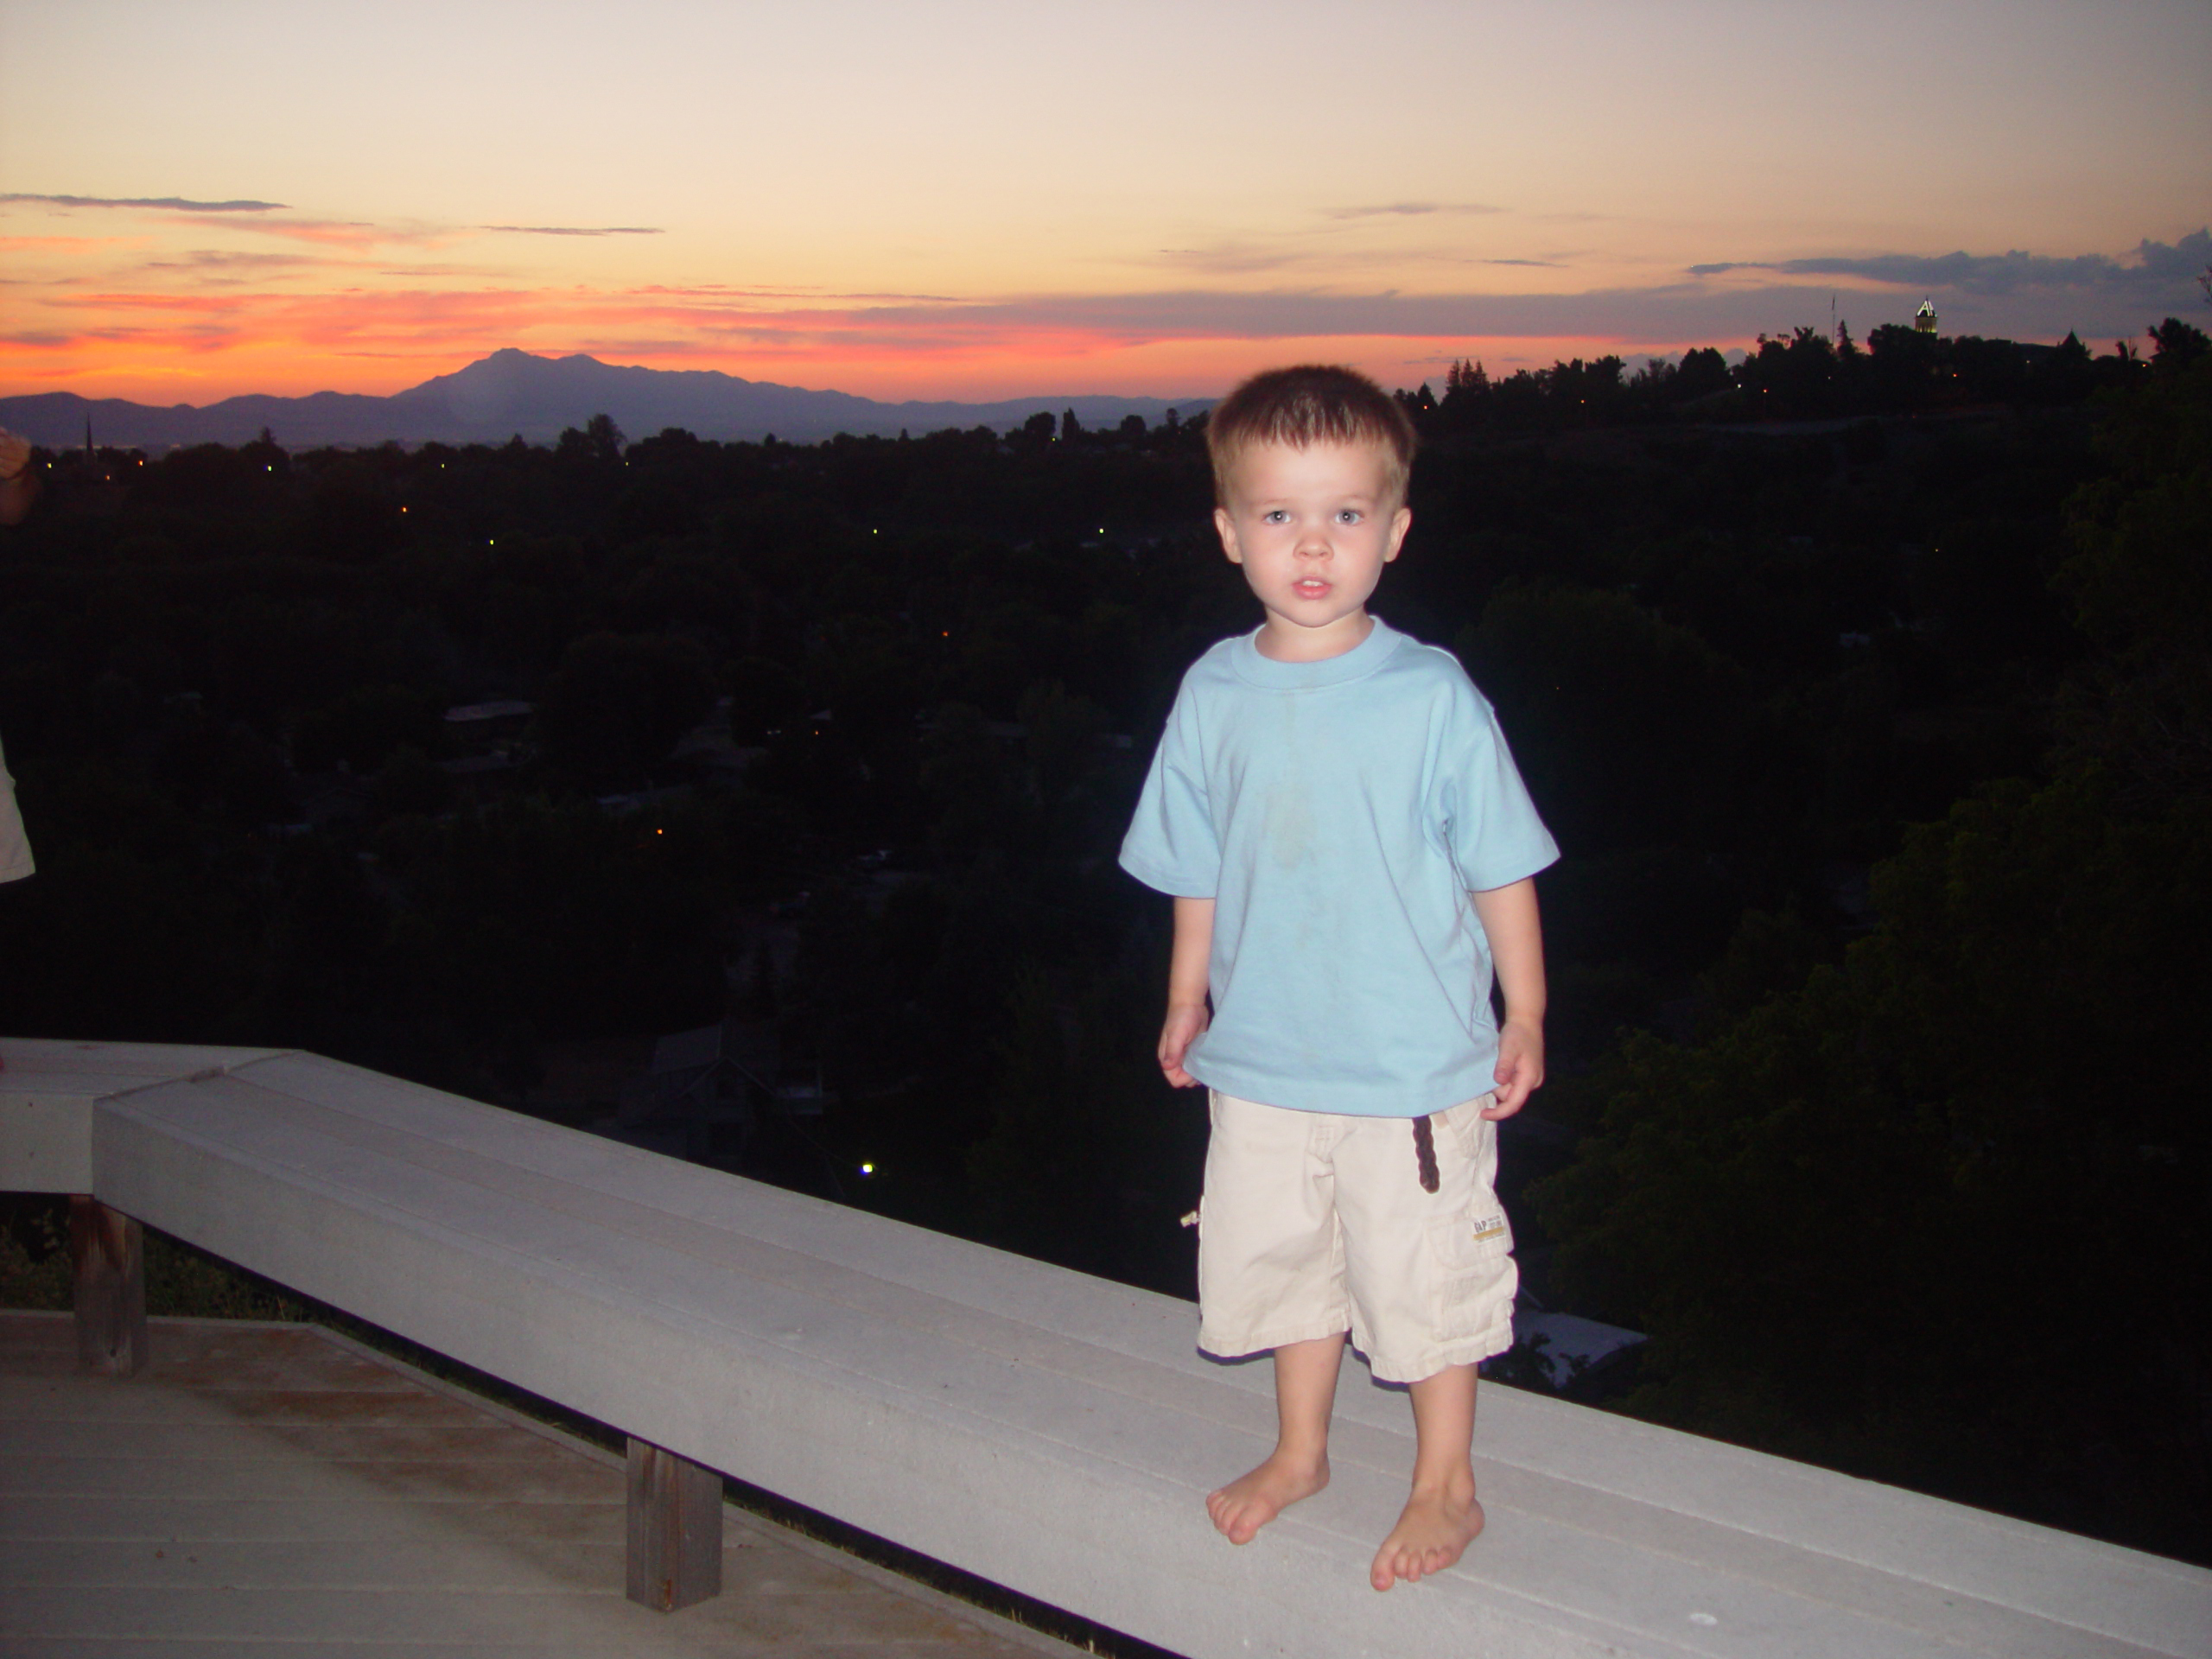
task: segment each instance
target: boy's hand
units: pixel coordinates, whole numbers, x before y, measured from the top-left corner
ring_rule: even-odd
[[[1185,1071],[1181,1064],[1191,1043],[1209,1027],[1210,1015],[1205,1002],[1170,1004],[1156,1052],[1164,1074],[1172,1085],[1181,1088],[1198,1086],[1199,1080]]]
[[[1493,1075],[1497,1085],[1493,1104],[1479,1114],[1486,1119],[1499,1121],[1517,1113],[1544,1078],[1544,1039],[1541,1025],[1509,1016],[1500,1028],[1498,1055]]]
[[[1485,1119],[1500,1120],[1517,1113],[1544,1078],[1544,1044],[1542,1027],[1547,999],[1539,909],[1534,880],[1525,878],[1500,888],[1473,891],[1471,899],[1491,949],[1506,1017],[1500,1028],[1494,1103],[1481,1114]]]

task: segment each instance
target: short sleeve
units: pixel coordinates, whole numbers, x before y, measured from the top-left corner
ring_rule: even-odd
[[[1148,772],[1118,860],[1123,868],[1144,884],[1171,895],[1206,899],[1215,895],[1221,867],[1220,845],[1210,808],[1197,701],[1186,679],[1170,715]]]
[[[1523,784],[1490,704],[1462,675],[1453,688],[1434,759],[1428,802],[1431,829],[1441,840],[1464,886],[1478,892],[1504,887],[1536,873],[1555,861],[1560,854]]]

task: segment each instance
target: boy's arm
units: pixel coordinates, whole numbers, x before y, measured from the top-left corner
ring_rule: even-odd
[[[1196,1087],[1199,1081],[1183,1068],[1182,1062],[1192,1041],[1208,1028],[1210,1017],[1207,1002],[1211,950],[1215,910],[1213,899],[1174,898],[1174,928],[1169,979],[1167,1011],[1157,1051],[1160,1066],[1168,1081],[1176,1087]]]
[[[1471,896],[1487,938],[1498,984],[1503,995],[1504,1019],[1500,1027],[1495,1103],[1482,1116],[1500,1120],[1518,1111],[1544,1078],[1543,1021],[1548,1001],[1537,898],[1533,878],[1525,878],[1505,887],[1472,893]]]

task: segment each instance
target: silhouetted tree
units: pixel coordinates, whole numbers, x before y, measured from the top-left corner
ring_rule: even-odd
[[[672,636],[597,633],[578,639],[563,652],[560,669],[549,681],[537,714],[549,755],[597,782],[639,781],[649,768],[665,758],[677,740],[713,709],[716,690],[711,660],[696,640]]]
[[[1677,401],[1688,403],[1728,390],[1732,383],[1726,359],[1717,348],[1702,347],[1686,351],[1672,389]]]
[[[591,416],[585,429],[585,435],[594,454],[601,460],[610,461],[620,459],[626,438],[611,416],[602,412]]]
[[[2204,354],[2212,344],[2203,331],[2180,319],[2170,316],[2148,332],[2153,343],[2152,367],[2171,370],[2183,368]]]

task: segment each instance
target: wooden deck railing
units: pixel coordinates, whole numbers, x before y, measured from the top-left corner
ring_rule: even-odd
[[[1412,1447],[1403,1397],[1367,1386],[1356,1364],[1341,1395],[1332,1486],[1237,1550],[1211,1533],[1199,1500],[1223,1474],[1253,1462],[1273,1436],[1265,1368],[1217,1366],[1197,1354],[1189,1306],[660,1157],[308,1054],[0,1039],[0,1188],[77,1196],[80,1313],[86,1361],[128,1373],[144,1356],[136,1228],[145,1224],[632,1436],[632,1596],[667,1608],[709,1592],[721,1471],[1041,1600],[1194,1658],[1378,1655],[2043,1656],[2200,1655],[2212,1649],[2212,1573],[1504,1388],[1485,1389],[1477,1447],[1491,1529],[1456,1569],[1379,1597],[1365,1586],[1366,1561],[1401,1502]]]

